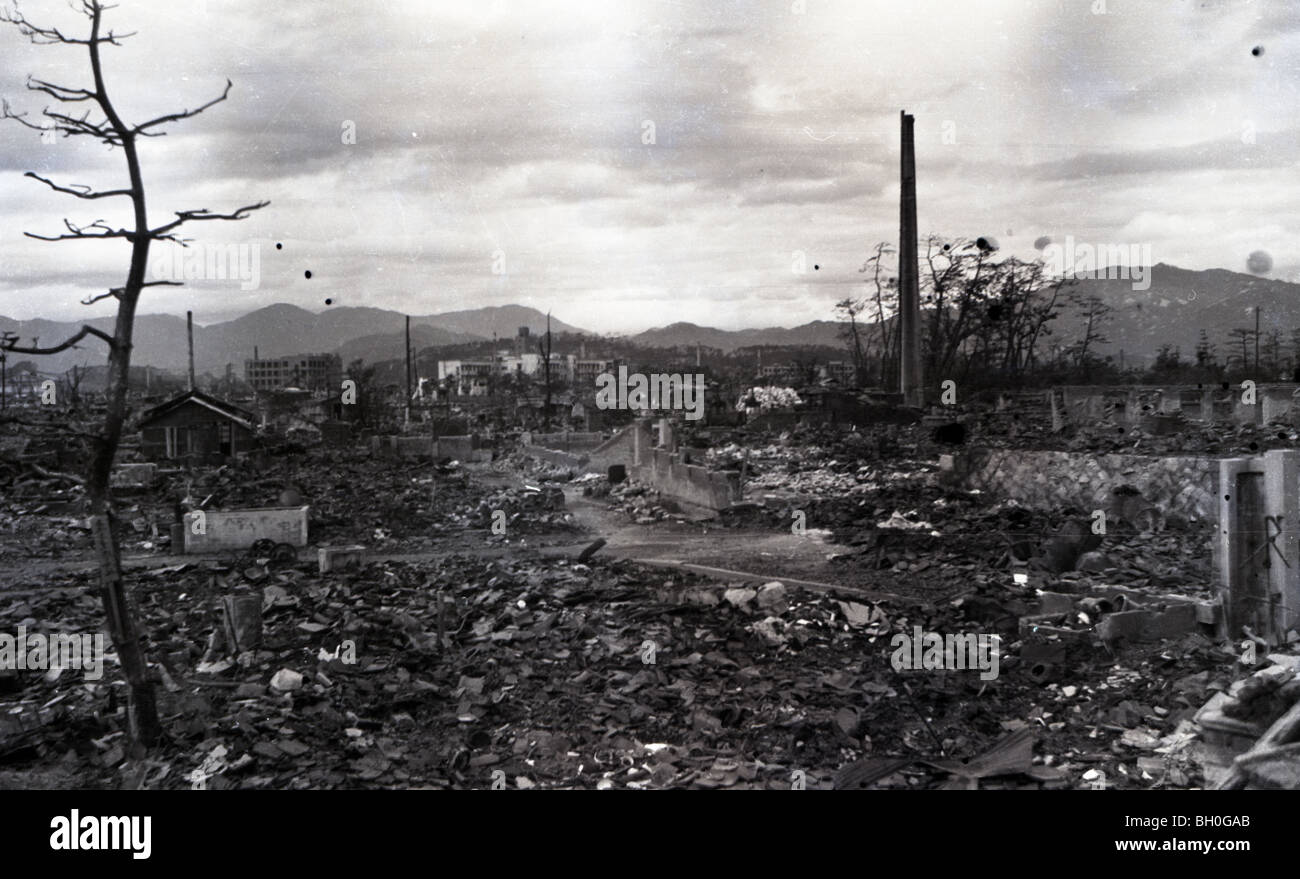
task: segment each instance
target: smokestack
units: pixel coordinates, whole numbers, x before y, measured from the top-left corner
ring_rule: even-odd
[[[901,333],[900,370],[900,387],[905,405],[918,407],[923,405],[920,340],[918,256],[913,116],[903,111],[901,115],[901,189],[900,212],[899,276]]]
[[[188,375],[188,387],[190,391],[195,391],[195,375],[194,356],[193,333],[192,311],[187,311],[188,362],[189,366]]]

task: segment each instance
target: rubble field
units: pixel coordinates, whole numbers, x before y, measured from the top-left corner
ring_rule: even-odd
[[[1077,526],[1083,510],[1034,511],[953,485],[938,471],[929,438],[891,431],[724,438],[698,453],[710,464],[742,467],[745,499],[711,521],[685,513],[645,484],[571,472],[511,454],[489,465],[400,461],[315,449],[269,462],[250,459],[201,474],[170,473],[119,498],[119,516],[132,523],[125,551],[168,739],[146,755],[133,752],[125,733],[126,690],[110,643],[100,677],[82,668],[0,670],[0,787],[191,788],[935,788],[1183,788],[1212,786],[1228,775],[1236,749],[1225,729],[1262,731],[1296,702],[1294,649],[1262,650],[1248,663],[1201,618],[1211,596],[1210,525],[1169,520],[1145,531],[1121,521],[1095,540]],[[62,492],[55,516],[38,511],[55,489],[42,482],[6,499],[0,630],[54,635],[105,630],[75,492]],[[368,557],[360,567],[321,574],[312,553],[169,556],[166,535],[178,504],[215,508],[273,504],[282,492],[311,507],[312,544],[362,544]],[[997,670],[934,667],[912,643],[927,633],[997,640]],[[1284,787],[1287,769],[1259,760],[1250,784]],[[649,544],[679,568],[637,561]],[[1226,720],[1205,734],[1206,704]]]

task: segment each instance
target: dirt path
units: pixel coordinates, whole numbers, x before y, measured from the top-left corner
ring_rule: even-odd
[[[706,522],[664,522],[641,526],[607,504],[584,497],[577,488],[567,488],[565,505],[587,534],[579,539],[570,534],[534,535],[504,543],[489,541],[487,531],[467,531],[438,541],[436,546],[416,550],[369,553],[374,561],[430,562],[455,554],[496,558],[534,550],[545,556],[576,556],[596,538],[603,538],[602,557],[632,560],[656,566],[687,569],[720,579],[781,579],[788,584],[819,591],[837,591],[864,598],[894,598],[892,593],[853,583],[842,568],[833,568],[827,558],[846,549],[829,542],[817,531],[801,537],[784,530],[723,529]],[[57,574],[94,571],[95,563],[89,555],[75,558],[20,560],[8,566],[1,589],[7,596],[39,591]],[[125,556],[123,563],[128,570],[158,570],[223,558],[227,556],[166,555]],[[509,477],[493,474],[481,482],[489,486],[513,483]],[[314,553],[314,546],[300,550],[300,558],[309,559]]]

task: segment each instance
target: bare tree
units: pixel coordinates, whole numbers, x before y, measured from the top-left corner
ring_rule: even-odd
[[[897,376],[888,371],[897,358],[897,351],[901,343],[901,322],[893,320],[892,333],[886,318],[886,311],[893,311],[896,318],[898,293],[897,278],[891,278],[882,282],[882,263],[886,254],[895,252],[886,242],[880,242],[875,247],[873,256],[869,258],[859,271],[864,273],[870,270],[874,289],[874,316],[880,338],[880,356],[881,362],[880,385],[889,388],[897,383]]]
[[[1232,342],[1240,342],[1241,352],[1240,357],[1229,355],[1229,368],[1236,366],[1240,371],[1244,372],[1250,368],[1251,363],[1248,352],[1249,339],[1254,338],[1255,332],[1250,328],[1235,328],[1229,331]]]
[[[78,0],[73,6],[89,19],[89,37],[79,38],[31,22],[17,9],[0,14],[0,20],[13,25],[34,44],[83,46],[88,54],[93,84],[88,88],[58,84],[29,76],[26,87],[64,105],[81,104],[90,109],[76,116],[73,109],[44,109],[45,124],[29,120],[25,113],[13,113],[6,102],[0,110],[0,116],[42,133],[51,129],[66,138],[85,136],[122,151],[130,184],[120,189],[98,190],[79,184],[62,185],[30,171],[25,174],[57,192],[83,200],[128,198],[134,219],[130,227],[116,227],[100,218],[83,225],[64,219],[64,233],[51,235],[25,233],[28,237],[45,241],[120,239],[130,244],[131,256],[124,284],[83,300],[85,305],[112,298],[119,302],[112,335],[86,324],[67,340],[49,347],[19,347],[13,339],[4,343],[8,351],[44,356],[71,348],[91,336],[108,345],[107,404],[102,425],[91,440],[92,452],[80,478],[89,499],[94,543],[100,572],[100,592],[111,637],[118,652],[129,687],[129,734],[139,746],[150,747],[162,737],[154,693],[137,624],[130,608],[121,565],[119,531],[112,504],[110,475],[127,416],[128,382],[134,322],[138,300],[145,287],[180,284],[176,281],[145,281],[150,243],[159,240],[187,246],[179,231],[188,223],[213,220],[240,220],[269,203],[260,201],[223,214],[204,209],[174,211],[174,219],[152,226],[149,221],[137,146],[139,139],[164,135],[160,126],[192,117],[226,99],[232,86],[228,79],[221,95],[193,109],[184,109],[133,125],[124,120],[109,95],[101,62],[101,46],[119,46],[126,35],[103,29],[102,19],[106,6],[99,0]],[[101,111],[103,119],[92,119],[93,107]]]
[[[1088,374],[1090,363],[1090,350],[1096,346],[1110,343],[1104,335],[1101,327],[1108,319],[1112,309],[1100,296],[1093,294],[1085,297],[1071,296],[1070,301],[1076,306],[1078,315],[1084,322],[1083,336],[1075,345],[1075,357],[1076,365]]]
[[[867,307],[865,300],[850,297],[839,301],[835,306],[836,313],[842,321],[847,321],[847,325],[841,328],[840,335],[847,345],[854,368],[854,386],[862,384],[864,369],[864,352],[857,319]]]

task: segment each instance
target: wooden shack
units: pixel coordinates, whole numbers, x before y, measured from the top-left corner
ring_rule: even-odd
[[[254,414],[196,390],[191,390],[145,412],[141,419],[141,452],[148,460],[155,461],[189,458],[202,461],[218,460],[252,449],[254,444]]]

